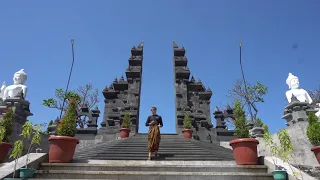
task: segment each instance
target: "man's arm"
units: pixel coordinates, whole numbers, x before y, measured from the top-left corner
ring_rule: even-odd
[[[149,115],[145,124],[147,126],[149,126],[150,122],[150,117]]]
[[[159,116],[159,123],[160,127],[163,127],[163,123],[162,118],[163,117]]]

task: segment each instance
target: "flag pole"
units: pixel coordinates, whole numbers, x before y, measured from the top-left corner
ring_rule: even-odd
[[[70,81],[73,68],[74,62],[74,39],[71,39],[72,51],[72,61],[71,68],[69,74],[67,85],[64,97],[64,99],[61,110],[60,114],[60,118],[59,118],[61,121],[62,114],[63,112],[66,99],[66,97],[68,90]]]
[[[249,112],[252,120],[253,120],[252,117],[253,119],[252,115],[251,104],[250,105],[248,95],[247,84],[245,78],[245,77],[242,64],[242,42],[240,42],[239,46],[240,50],[239,48],[240,52],[240,64],[242,75],[242,77],[245,89],[245,98],[248,105]]]

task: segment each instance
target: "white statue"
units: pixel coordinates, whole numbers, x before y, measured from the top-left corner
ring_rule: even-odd
[[[3,98],[5,87],[6,89],[6,82],[3,82],[1,87],[0,90],[0,98]]]
[[[1,95],[3,100],[9,97],[14,97],[18,95],[21,91],[23,93],[23,97],[25,98],[27,93],[27,86],[24,85],[27,79],[27,75],[24,71],[24,69],[21,69],[21,70],[15,73],[13,77],[14,84],[7,87],[6,88],[5,81],[3,84],[1,88],[1,92],[0,95]]]
[[[287,99],[290,104],[291,102],[292,95],[293,95],[301,102],[306,102],[310,104],[313,102],[310,96],[307,91],[301,88],[299,88],[299,81],[298,77],[295,76],[291,74],[290,72],[286,81],[286,83],[289,87],[290,90],[287,91],[286,94]]]
[[[301,102],[306,102],[310,104],[314,101],[312,99],[306,90],[299,88],[299,81],[298,77],[295,76],[290,73],[289,72],[288,79],[287,77],[286,83],[289,87],[290,90],[287,91],[286,94],[287,99],[290,104],[292,96],[293,95]],[[316,115],[320,120],[320,112],[319,103],[317,103],[318,108],[315,109],[319,111],[317,113],[316,111]]]

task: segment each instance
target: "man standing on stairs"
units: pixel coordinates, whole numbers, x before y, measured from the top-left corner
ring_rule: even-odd
[[[162,117],[156,114],[157,109],[156,107],[152,107],[151,109],[152,115],[151,115],[147,118],[146,125],[147,126],[149,126],[148,139],[148,154],[149,152],[148,160],[151,160],[151,155],[154,151],[155,155],[157,155],[161,138],[160,133],[160,128],[163,127]]]

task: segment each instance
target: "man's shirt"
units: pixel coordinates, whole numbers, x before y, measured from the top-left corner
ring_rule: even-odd
[[[155,121],[156,125],[161,125],[162,128],[163,124],[162,117],[156,114],[157,115],[152,115],[148,116],[146,123],[146,126],[149,126],[149,122],[150,123],[153,121]]]

